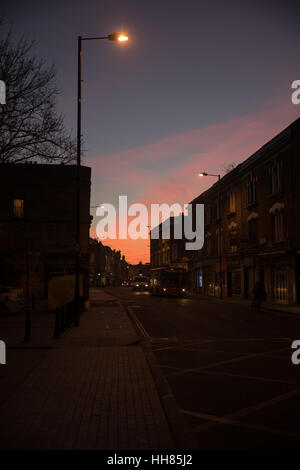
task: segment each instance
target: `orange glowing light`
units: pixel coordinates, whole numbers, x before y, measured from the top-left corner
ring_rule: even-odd
[[[124,42],[128,41],[129,38],[127,38],[129,37],[121,34],[118,36],[118,41],[120,42]]]

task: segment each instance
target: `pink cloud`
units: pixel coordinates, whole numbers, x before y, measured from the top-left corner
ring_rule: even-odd
[[[279,100],[254,114],[230,119],[223,122],[162,139],[154,143],[112,154],[89,158],[86,163],[92,166],[92,170],[95,180],[99,173],[109,183],[119,183],[118,190],[122,195],[122,185],[134,185],[136,197],[136,202],[143,202],[148,206],[152,203],[164,202],[169,203],[178,202],[182,204],[187,203],[215,182],[213,178],[204,178],[200,179],[197,175],[199,171],[206,171],[214,173],[224,173],[224,166],[232,162],[239,163],[247,158],[299,116],[299,109],[286,99]],[[121,247],[129,261],[144,259],[149,259],[149,255],[145,240],[132,241],[127,239],[108,242],[111,246]]]

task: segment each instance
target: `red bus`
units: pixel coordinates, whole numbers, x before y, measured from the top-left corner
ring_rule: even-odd
[[[166,296],[180,296],[185,297],[187,294],[187,273],[184,268],[179,268],[167,266],[162,267],[154,268],[150,270],[150,290],[153,295]]]

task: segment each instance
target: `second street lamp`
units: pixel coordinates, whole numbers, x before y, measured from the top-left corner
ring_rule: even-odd
[[[82,41],[89,40],[109,40],[121,43],[127,42],[129,37],[123,34],[115,32],[107,36],[101,37],[86,37],[78,36],[78,72],[77,95],[77,154],[76,177],[76,252],[75,275],[75,316],[74,325],[79,327],[80,299],[80,223],[80,176],[81,154],[81,93],[82,71]]]
[[[220,299],[223,299],[223,282],[222,261],[222,237],[221,216],[221,198],[220,185],[220,181],[221,177],[220,174],[210,174],[205,172],[201,172],[197,175],[200,176],[208,176],[217,177],[218,179],[218,209],[219,215],[218,213],[219,225],[219,275],[220,295]]]

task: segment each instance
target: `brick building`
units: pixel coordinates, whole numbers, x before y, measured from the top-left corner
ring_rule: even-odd
[[[129,270],[129,276],[130,280],[132,280],[136,277],[140,276],[149,277],[150,273],[150,263],[142,263],[142,261],[141,261],[137,264],[130,264],[129,267],[128,272]]]
[[[76,227],[76,165],[36,164],[0,164],[0,285],[25,289],[27,284],[29,295],[33,294],[38,298],[48,298],[48,286],[51,279],[65,275],[74,276],[75,271]],[[81,166],[80,171],[81,201],[80,208],[80,243],[81,247],[80,272],[85,296],[88,295],[89,236],[90,216],[89,208],[90,204],[90,186],[91,168]]]
[[[180,226],[181,233],[184,234],[184,219],[182,215],[175,217],[171,217],[150,231],[151,236],[150,243],[151,265],[153,267],[157,267],[165,265],[171,265],[188,269],[188,264],[192,252],[185,249],[185,245],[187,241],[184,237],[180,238],[176,238],[176,227]],[[170,234],[164,238],[164,225],[170,225]],[[158,234],[158,238],[154,238],[154,233]]]
[[[90,238],[89,244],[90,254],[90,286],[97,287],[104,287],[110,285],[120,285],[122,281],[127,281],[129,276],[129,266],[125,259],[125,256],[121,256],[121,252],[104,245],[99,240]]]
[[[300,119],[298,119],[242,163],[220,179],[220,184],[217,183],[192,201],[193,204],[200,203],[205,204],[205,241],[203,249],[194,253],[189,268],[192,277],[191,282],[192,291],[207,295],[219,295],[220,273],[225,296],[251,297],[255,281],[260,279],[264,282],[268,301],[292,305],[300,303],[300,220],[299,216],[300,190],[299,180],[300,168]],[[221,236],[221,270],[220,267],[219,236]],[[221,234],[219,234],[219,217],[221,217]],[[218,204],[219,190],[220,192],[220,214]]]

